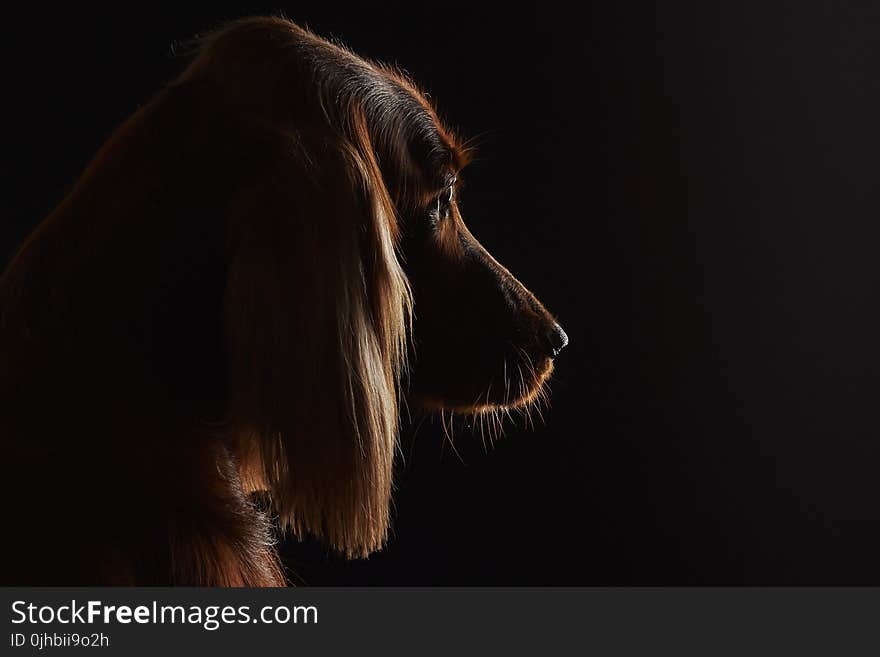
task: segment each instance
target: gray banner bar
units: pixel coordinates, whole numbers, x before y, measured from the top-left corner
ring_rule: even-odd
[[[5,588],[1,589],[5,633],[0,648],[3,655],[63,654],[148,655],[202,654],[221,655],[288,654],[326,655],[361,652],[371,655],[473,654],[606,655],[788,655],[792,654],[877,655],[880,645],[880,589],[486,588],[306,588],[258,590],[211,589]]]

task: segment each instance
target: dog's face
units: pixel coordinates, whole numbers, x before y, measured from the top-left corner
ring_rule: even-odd
[[[202,126],[203,107],[223,108],[216,121],[235,167],[250,166],[225,208],[227,255],[224,342],[229,359],[228,418],[236,433],[237,455],[251,487],[268,489],[282,521],[299,535],[316,533],[347,554],[360,556],[380,547],[386,537],[401,391],[413,407],[479,414],[526,407],[541,398],[556,355],[568,342],[564,332],[539,301],[484,249],[465,226],[456,195],[468,158],[467,150],[441,123],[434,109],[410,80],[396,71],[365,60],[282,19],[243,20],[206,40],[197,59],[176,84],[179,98],[192,98]],[[215,144],[214,133],[206,128],[205,143]]]
[[[450,175],[448,184],[421,211],[405,218],[407,226],[402,248],[404,263],[414,294],[414,359],[410,383],[410,395],[415,404],[431,409],[444,408],[468,412],[524,406],[538,396],[553,367],[553,359],[567,343],[567,335],[533,294],[487,252],[466,227],[456,201],[455,190],[456,178]]]
[[[403,266],[413,291],[414,305],[413,368],[410,379],[410,398],[416,405],[430,410],[445,409],[466,412],[479,412],[526,406],[539,397],[553,368],[553,360],[569,341],[564,331],[539,300],[487,251],[468,230],[458,204],[457,189],[462,174],[459,168],[467,159],[430,112],[424,126],[414,133],[430,143],[428,148],[410,145],[410,153],[429,152],[436,156],[422,160],[417,184],[421,183],[420,200],[401,213]],[[449,157],[436,157],[437,153],[450,153]]]

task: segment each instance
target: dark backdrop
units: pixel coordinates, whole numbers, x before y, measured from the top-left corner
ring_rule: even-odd
[[[558,315],[572,342],[559,361],[546,425],[530,432],[514,428],[487,453],[468,431],[456,430],[457,455],[446,446],[438,421],[404,430],[393,538],[385,551],[365,561],[345,563],[314,544],[284,546],[291,568],[308,583],[495,584],[880,584],[878,508],[880,349],[877,304],[880,191],[878,180],[880,10],[864,6],[814,8],[805,2],[585,4],[577,11],[545,3],[491,8],[386,3],[344,7],[332,1],[261,6],[229,2],[107,10],[59,10],[26,16],[18,11],[2,20],[2,173],[0,257],[5,262],[26,233],[59,200],[110,131],[185,64],[171,45],[231,17],[280,9],[324,35],[337,36],[363,55],[399,63],[430,91],[446,118],[482,143],[463,195],[463,211],[475,234]]]

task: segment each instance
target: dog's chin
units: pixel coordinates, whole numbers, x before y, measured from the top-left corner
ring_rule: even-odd
[[[479,414],[528,409],[546,400],[546,384],[554,369],[552,358],[544,358],[536,363],[505,363],[503,370],[487,372],[478,379],[462,382],[460,389],[456,386],[445,390],[433,392],[429,391],[413,390],[408,396],[408,400],[413,406],[425,411],[446,411],[465,414]]]

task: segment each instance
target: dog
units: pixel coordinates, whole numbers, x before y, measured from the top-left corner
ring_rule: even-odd
[[[401,72],[363,59],[281,17],[241,19],[203,38],[187,69],[115,130],[65,198],[25,241],[0,279],[0,448],[8,468],[4,480],[5,550],[3,584],[282,586],[288,582],[274,545],[278,531],[317,537],[347,557],[361,557],[381,548],[387,536],[400,405],[491,416],[538,401],[567,335],[543,305],[481,246],[464,224],[456,195],[471,152],[440,120],[422,92]]]

